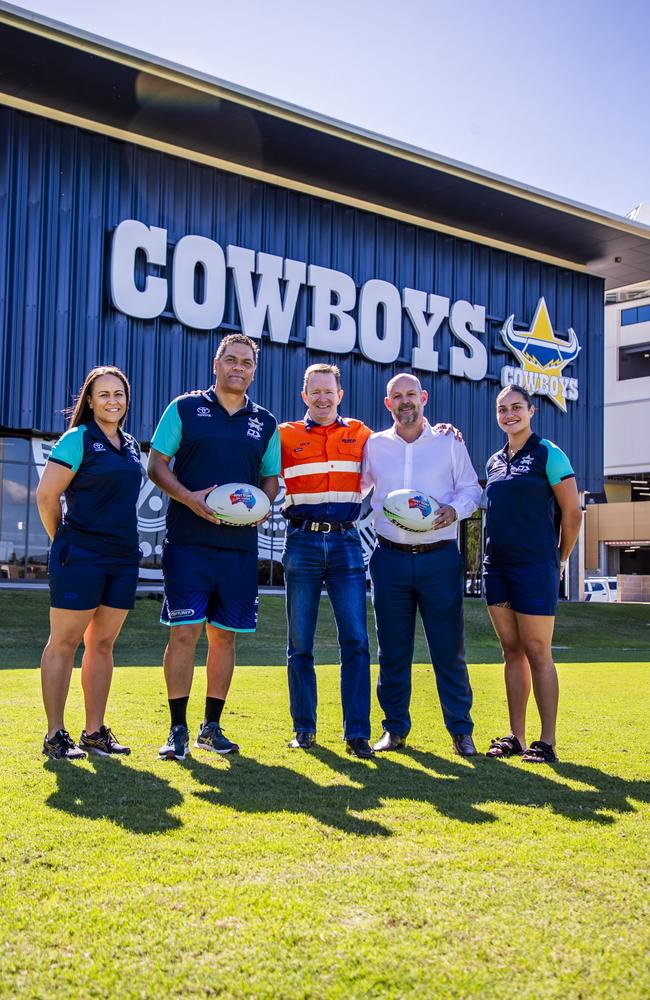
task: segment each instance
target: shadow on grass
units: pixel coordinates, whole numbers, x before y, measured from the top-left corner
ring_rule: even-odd
[[[650,802],[650,782],[625,780],[593,767],[566,763],[540,771],[479,757],[457,762],[411,748],[401,751],[420,767],[407,767],[400,760],[401,754],[379,756],[371,763],[345,757],[319,745],[309,752],[333,770],[351,780],[354,785],[321,785],[283,765],[266,765],[249,758],[228,759],[228,770],[191,758],[185,763],[197,781],[209,790],[197,792],[199,799],[249,813],[289,812],[311,816],[328,827],[361,836],[392,836],[393,830],[374,819],[365,819],[358,814],[382,808],[389,799],[427,803],[452,820],[473,824],[497,822],[500,818],[488,808],[492,803],[548,809],[571,820],[613,825],[617,814],[636,812],[633,801]],[[564,779],[590,787],[575,789],[564,783]]]
[[[505,761],[492,760],[482,756],[470,759],[473,766],[471,770],[462,764],[448,761],[429,753],[409,748],[404,752],[429,772],[457,775],[458,783],[446,800],[447,809],[443,809],[439,800],[435,802],[436,806],[452,818],[467,819],[465,812],[470,807],[476,813],[476,808],[484,803],[498,803],[536,808],[545,807],[571,820],[595,822],[608,826],[615,822],[615,814],[636,812],[633,801],[650,803],[650,781],[629,781],[590,766],[567,762],[549,766],[512,767]],[[577,782],[590,787],[584,789],[574,789],[556,778]],[[480,808],[481,821],[491,821],[497,817]]]
[[[123,760],[90,756],[89,761],[95,773],[68,761],[46,761],[44,767],[56,776],[58,787],[46,801],[46,805],[75,816],[91,819],[107,819],[134,833],[160,833],[179,828],[182,824],[180,819],[169,813],[172,808],[182,803],[184,797],[164,779],[154,774],[129,767]]]
[[[359,800],[359,790],[348,786],[322,786],[287,766],[262,764],[252,758],[240,757],[226,760],[231,766],[226,770],[192,758],[185,760],[185,766],[199,783],[211,790],[196,792],[197,797],[216,805],[224,805],[243,812],[260,813],[288,812],[312,816],[324,825],[361,836],[389,836],[392,831],[378,822],[357,817],[350,810],[374,808],[373,804]],[[364,781],[364,774],[354,774],[353,778]]]

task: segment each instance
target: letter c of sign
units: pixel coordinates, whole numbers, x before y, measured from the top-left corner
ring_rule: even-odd
[[[118,310],[128,315],[142,319],[152,319],[160,315],[165,308],[168,294],[166,278],[146,275],[143,289],[138,288],[135,279],[135,267],[137,250],[145,251],[148,264],[166,265],[167,249],[167,230],[156,227],[149,227],[137,220],[124,220],[116,228],[113,236],[110,269],[110,287],[112,304]]]

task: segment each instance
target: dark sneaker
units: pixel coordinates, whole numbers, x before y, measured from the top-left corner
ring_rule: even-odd
[[[236,743],[232,742],[224,735],[222,730],[218,723],[205,723],[199,731],[194,746],[198,748],[224,755],[230,753],[235,754],[239,752],[239,747]]]
[[[48,739],[47,734],[44,739],[42,753],[52,760],[64,759],[62,758],[73,760],[86,758],[86,754],[81,748],[74,743],[69,734],[65,729],[59,729],[52,737]]]
[[[553,746],[540,740],[541,741],[533,741],[528,748],[522,755],[522,761],[529,763],[555,763],[559,761]]]
[[[130,755],[131,749],[127,746],[121,745],[114,736],[109,727],[102,726],[99,731],[89,734],[84,730],[81,735],[79,745],[82,749],[90,753],[102,756],[121,755]]]
[[[302,731],[297,731],[293,739],[289,742],[288,747],[291,749],[299,749],[308,750],[315,744],[315,733]]]
[[[189,745],[189,732],[187,727],[182,725],[176,725],[171,727],[167,741],[158,751],[159,759],[164,760],[174,760],[183,761],[190,754]]]
[[[355,738],[347,741],[346,746],[347,753],[352,755],[361,759],[371,759],[375,757],[375,752],[370,745],[368,740],[361,738]]]

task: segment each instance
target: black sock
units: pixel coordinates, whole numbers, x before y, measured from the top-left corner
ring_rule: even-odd
[[[225,700],[208,696],[207,695],[205,702],[205,723],[220,723],[222,711],[225,704]]]
[[[189,696],[187,696],[168,700],[171,718],[171,726],[180,725],[187,727],[187,722],[186,713]]]

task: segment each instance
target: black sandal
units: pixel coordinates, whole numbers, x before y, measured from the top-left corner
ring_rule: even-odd
[[[553,746],[541,741],[533,741],[523,755],[522,760],[528,763],[554,763],[559,761]]]
[[[514,755],[522,755],[523,749],[517,737],[511,734],[501,738],[491,740],[490,748],[486,753],[487,757],[498,758],[508,758]]]

